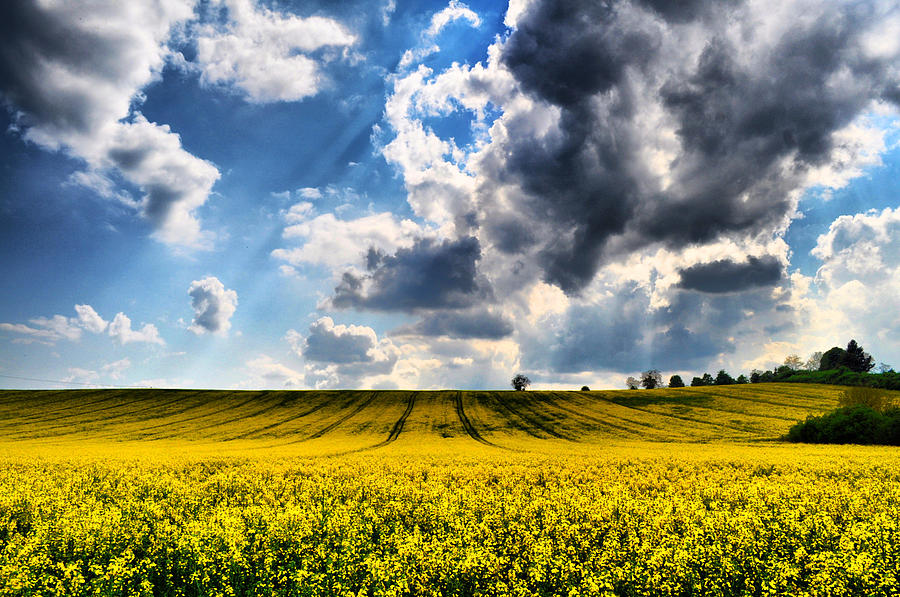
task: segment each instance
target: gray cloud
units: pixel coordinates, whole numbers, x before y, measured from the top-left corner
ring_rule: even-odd
[[[687,23],[700,17],[708,10],[710,3],[706,0],[638,0],[640,4],[650,9],[658,14],[666,20],[673,23]],[[741,0],[719,0],[718,4],[729,4],[734,5],[739,4]]]
[[[293,349],[307,361],[305,378],[307,382],[316,387],[356,387],[368,376],[386,375],[392,372],[402,352],[388,339],[379,340],[374,330],[367,326],[335,324],[331,317],[322,317],[310,325],[308,333],[305,338],[298,332],[290,329],[286,337]]]
[[[732,352],[736,347],[720,334],[687,318],[685,323],[678,321],[666,322],[666,312],[649,313],[633,311],[637,304],[618,303],[611,309],[588,306],[572,308],[550,342],[534,342],[534,348],[523,342],[525,368],[548,369],[557,373],[572,373],[599,369],[614,370],[632,370],[651,367],[657,367],[670,370],[701,366],[712,357],[722,352]]]
[[[594,94],[607,91],[619,83],[633,54],[647,57],[646,47],[653,47],[653,40],[639,31],[625,31],[609,26],[615,17],[615,4],[576,0],[534,3],[525,17],[519,19],[517,28],[504,49],[503,60],[525,89],[556,105],[570,107],[580,104]]]
[[[510,336],[514,330],[512,323],[507,319],[500,315],[481,310],[477,310],[473,312],[439,312],[428,315],[414,325],[400,329],[397,333],[402,334],[409,333],[426,336],[445,336],[458,339],[489,339],[496,340]]]
[[[524,251],[536,243],[535,235],[527,220],[509,215],[494,218],[486,224],[495,248],[505,253],[514,254]]]
[[[672,294],[668,306],[653,308],[648,294],[633,284],[626,284],[613,291],[610,297],[592,304],[575,305],[559,318],[541,322],[534,328],[520,332],[523,368],[561,373],[602,370],[634,371],[655,367],[668,371],[705,368],[712,361],[767,341],[768,333],[763,327],[777,325],[782,333],[788,333],[798,325],[795,314],[779,308],[790,300],[790,291],[775,300],[769,288],[751,288],[742,293],[738,301],[731,295],[678,291]]]
[[[302,354],[307,360],[328,363],[357,363],[370,362],[375,358],[369,352],[376,347],[377,342],[374,332],[369,327],[335,325],[330,318],[324,317],[310,325],[309,332],[302,345]]]
[[[106,106],[94,100],[91,96],[76,89],[67,92],[49,93],[55,83],[47,80],[41,68],[36,68],[37,59],[58,64],[66,69],[79,70],[83,64],[90,64],[98,79],[113,80],[124,78],[131,67],[121,61],[122,40],[73,27],[70,12],[48,10],[28,0],[8,0],[0,6],[0,83],[5,99],[22,111],[23,124],[27,126],[36,124],[55,129],[87,132],[105,117]]]
[[[749,257],[747,263],[739,263],[729,260],[721,260],[709,263],[695,265],[680,271],[681,279],[679,287],[691,290],[696,290],[707,293],[725,293],[742,291],[751,288],[775,285],[782,278],[783,266],[776,258],[763,258]]]
[[[867,4],[823,3],[805,14],[805,20],[769,40],[770,31],[755,28],[750,8],[739,2],[609,2],[558,0],[532,3],[502,49],[502,62],[529,96],[559,108],[559,119],[549,132],[519,134],[513,115],[506,124],[511,134],[496,151],[504,155],[492,184],[483,185],[485,232],[495,246],[507,252],[532,250],[490,211],[496,186],[515,184],[526,193],[515,208],[542,231],[535,240],[544,279],[573,294],[583,289],[603,264],[625,253],[657,244],[676,249],[725,237],[748,236],[773,231],[793,210],[791,193],[802,186],[804,171],[831,161],[835,133],[865,111],[874,99],[896,100],[898,80],[894,56],[875,55],[864,46],[866,33],[880,18],[877,10]],[[669,161],[667,183],[659,180],[646,155],[660,139],[650,139],[644,122],[651,111],[676,133],[676,148]],[[703,21],[690,31],[705,37],[696,54],[687,50],[685,28]],[[745,16],[746,25],[737,36],[731,24]]]
[[[429,239],[418,239],[411,248],[399,248],[393,256],[370,250],[366,257],[367,274],[360,276],[347,272],[336,289],[331,303],[337,308],[356,308],[383,311],[412,311],[424,309],[460,309],[482,302],[490,296],[488,283],[477,273],[476,264],[481,256],[480,244],[475,237],[466,237],[458,240],[437,242]]]
[[[238,299],[236,291],[226,289],[220,280],[213,276],[209,276],[200,280],[193,281],[188,290],[194,312],[194,317],[189,329],[196,334],[200,335],[205,333],[226,334],[231,326],[230,320],[236,310]]]
[[[50,150],[62,150],[86,162],[87,172],[74,175],[77,181],[104,181],[111,187],[109,174],[116,170],[126,181],[141,188],[145,195],[141,204],[124,201],[133,207],[142,207],[143,215],[155,226],[157,238],[167,243],[200,247],[209,245],[209,234],[203,234],[194,211],[205,202],[220,173],[214,165],[183,150],[180,137],[167,126],[150,122],[136,109],[142,99],[139,92],[161,74],[168,50],[166,46],[172,27],[193,17],[193,1],[177,0],[160,4],[124,3],[108,0],[85,3],[37,3],[19,0],[0,3],[0,95],[12,114],[19,133],[26,139]],[[100,195],[109,197],[117,195],[101,184]]]

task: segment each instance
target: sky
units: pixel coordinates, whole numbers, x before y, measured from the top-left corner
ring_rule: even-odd
[[[514,373],[525,373],[536,388],[622,388],[626,377],[653,368],[687,378],[724,368],[735,376],[856,340],[879,362],[900,367],[900,10],[895,0],[683,0],[524,0],[472,2],[193,0],[6,0],[0,9],[0,388],[118,386],[218,388],[507,388]]]

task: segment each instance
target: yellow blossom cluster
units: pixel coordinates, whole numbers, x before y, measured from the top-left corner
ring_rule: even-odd
[[[896,595],[900,592],[900,453],[893,449],[667,444],[569,449],[556,443],[537,450],[442,451],[438,448],[392,448],[328,457],[222,456],[137,458],[61,457],[9,455],[0,460],[0,596],[163,595],[179,596],[364,595],[662,595],[666,596],[787,595],[801,596]]]

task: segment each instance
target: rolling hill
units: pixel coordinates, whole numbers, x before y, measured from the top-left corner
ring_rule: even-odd
[[[798,384],[760,384],[637,391],[337,391],[101,390],[29,391],[0,391],[0,432],[2,445],[120,445],[124,443],[213,446],[217,449],[278,448],[313,453],[353,450],[436,441],[498,447],[514,447],[536,441],[589,445],[625,441],[687,442],[754,442],[779,439],[794,422],[835,408],[842,387]]]
[[[169,390],[0,391],[0,586],[4,595],[593,595],[895,595],[900,557],[900,448],[878,446],[807,445],[773,442],[797,420],[835,408],[842,388],[834,386],[762,384],[646,391],[557,392],[433,391],[197,391]]]

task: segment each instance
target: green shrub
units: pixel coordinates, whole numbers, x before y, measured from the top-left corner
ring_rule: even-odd
[[[811,416],[791,427],[785,439],[792,442],[812,443],[900,445],[900,409],[890,408],[881,413],[870,405],[860,403],[850,406],[846,406],[821,416]]]

